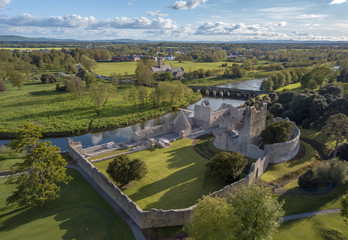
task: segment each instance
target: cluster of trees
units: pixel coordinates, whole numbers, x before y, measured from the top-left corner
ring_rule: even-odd
[[[342,113],[348,116],[348,99],[346,95],[344,98],[342,87],[336,84],[327,84],[319,89],[317,92],[311,91],[307,91],[295,92],[291,91],[283,92],[274,92],[261,98],[251,99],[246,102],[246,105],[258,107],[260,102],[264,102],[268,103],[268,110],[276,117],[288,118],[305,128],[310,128],[311,126],[320,128],[325,125],[325,123],[330,116],[335,114]]]
[[[298,178],[298,183],[300,187],[306,189],[311,188],[309,189],[314,189],[320,186],[327,186],[332,183],[341,184],[345,184],[348,180],[348,162],[335,159],[331,159],[333,160],[329,160],[321,162],[316,168],[308,170]]]
[[[29,123],[27,123],[22,125],[17,134],[17,138],[8,144],[11,149],[19,153],[24,153],[25,155],[24,162],[15,165],[10,178],[8,179],[7,184],[12,184],[16,186],[16,190],[7,198],[7,204],[12,204],[16,203],[20,206],[26,207],[29,206],[37,206],[58,198],[59,196],[60,184],[64,183],[67,184],[72,178],[66,174],[66,161],[62,158],[59,147],[54,146],[48,141],[39,141],[39,138],[42,137],[41,129],[34,125]]]
[[[280,88],[289,84],[295,83],[301,80],[303,77],[308,71],[308,69],[304,68],[298,68],[294,70],[283,70],[283,71],[271,74],[268,78],[261,83],[260,90],[265,91],[271,91]]]
[[[151,98],[153,102],[154,106],[162,106],[166,104],[167,102],[170,106],[174,106],[181,103],[186,98],[191,95],[192,92],[193,91],[181,82],[179,81],[173,81],[171,82],[159,82],[154,90],[151,95]]]
[[[131,160],[125,155],[121,155],[121,156],[115,158],[110,162],[106,171],[113,180],[117,183],[122,186],[129,183],[130,181],[135,180],[140,180],[145,176],[147,172],[147,168],[145,162],[141,160],[137,159]]]
[[[193,218],[191,222],[185,226],[190,238],[195,239],[209,240],[222,239],[239,239],[243,240],[258,239],[272,239],[272,235],[276,233],[280,224],[279,220],[284,214],[282,207],[284,203],[278,201],[273,196],[271,189],[254,184],[247,187],[243,187],[227,197],[228,198],[206,197],[199,201],[193,212]]]
[[[223,77],[228,78],[236,79],[237,78],[241,78],[245,77],[247,73],[246,69],[245,69],[241,67],[237,64],[235,64],[230,68],[226,68],[223,74]]]

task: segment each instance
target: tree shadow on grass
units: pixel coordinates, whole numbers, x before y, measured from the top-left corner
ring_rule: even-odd
[[[199,162],[195,159],[202,158],[192,150],[191,146],[186,146],[181,148],[180,148],[167,152],[167,154],[171,154],[168,157],[167,162],[169,163],[167,167],[173,169],[180,168],[187,166],[191,164],[196,164]]]
[[[76,239],[80,240],[85,239],[113,239],[116,237],[120,239],[132,239],[132,234],[129,227],[114,211],[108,204],[87,182],[77,171],[68,169],[69,175],[72,175],[74,179],[69,185],[62,185],[60,194],[61,198],[39,207],[22,209],[16,209],[0,216],[9,218],[3,221],[0,227],[0,232],[17,231],[17,228],[35,221],[40,221],[40,229],[33,229],[33,231],[26,226],[28,233],[18,233],[31,238],[35,235],[36,239],[40,239],[40,234],[48,239],[61,237],[63,239]],[[57,227],[62,231],[57,232]],[[31,226],[37,226],[36,222]],[[47,225],[44,224],[47,220]]]

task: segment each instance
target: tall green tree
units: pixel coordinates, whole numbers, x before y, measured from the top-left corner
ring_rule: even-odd
[[[102,81],[94,81],[96,82],[92,82],[89,87],[89,93],[92,100],[93,101],[96,108],[100,108],[101,106],[105,106],[111,94],[115,92],[115,88],[113,85],[106,83]]]
[[[284,202],[279,202],[273,196],[272,190],[269,188],[254,184],[251,185],[237,190],[228,200],[229,204],[231,204],[240,223],[241,227],[235,232],[235,236],[238,236],[238,239],[248,240],[253,239],[272,239],[272,235],[277,232],[279,225],[279,220],[284,214],[282,207]]]
[[[136,70],[136,77],[140,84],[144,84],[149,86],[153,84],[154,80],[154,74],[150,68],[150,67],[149,63],[145,62],[141,60],[141,61],[138,62]]]
[[[348,118],[345,114],[341,113],[330,116],[322,130],[322,132],[330,138],[336,141],[335,148],[333,154],[333,158],[336,158],[339,144],[340,141],[342,141],[347,138],[348,128]]]
[[[8,78],[11,83],[13,86],[17,86],[19,91],[24,84],[25,80],[26,79],[22,76],[24,75],[19,71],[15,70],[14,71],[10,71],[9,75],[8,73]]]
[[[261,135],[262,139],[265,144],[270,144],[284,142],[290,140],[295,127],[290,121],[286,120],[281,120],[272,123],[267,126],[265,130],[262,131]]]
[[[279,225],[279,220],[284,214],[282,207],[284,202],[279,202],[274,198],[271,189],[254,184],[252,185],[243,187],[237,190],[226,199],[207,197],[200,201],[197,206],[193,211],[193,219],[186,227],[190,237],[194,239],[205,239],[209,240],[218,239],[229,239],[248,240],[253,239],[257,240],[268,239],[272,239],[272,235],[277,232]]]
[[[16,138],[9,143],[8,146],[12,149],[19,152],[23,152],[25,150],[29,150],[34,147],[35,147],[42,135],[41,129],[37,126],[31,123],[24,123],[16,134]]]
[[[27,206],[36,206],[41,205],[51,200],[59,198],[59,193],[60,188],[58,184],[63,183],[67,184],[71,179],[71,177],[66,175],[66,167],[65,169],[66,162],[60,154],[60,150],[57,146],[52,146],[50,141],[45,142],[39,142],[33,147],[28,155],[27,154],[23,163],[18,164],[12,175],[7,182],[7,184],[12,184],[16,185],[16,190],[7,199],[7,204],[12,204],[16,203],[20,206],[26,207]]]
[[[216,198],[207,196],[198,202],[197,207],[193,211],[193,219],[185,228],[188,233],[190,238],[204,240],[214,240],[218,239],[231,240],[238,239],[238,236],[235,235],[236,230],[241,227],[235,214],[234,213],[234,209],[228,203],[226,199]]]
[[[76,99],[81,98],[85,87],[83,86],[85,85],[81,78],[77,77],[74,77],[70,79],[66,82],[67,88],[67,90],[72,93],[72,94]]]
[[[90,58],[85,55],[82,55],[80,59],[80,61],[83,67],[87,69],[89,71],[91,71],[97,64],[95,60]]]

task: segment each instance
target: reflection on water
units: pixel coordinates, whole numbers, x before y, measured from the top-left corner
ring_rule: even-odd
[[[256,79],[252,80],[241,82],[230,83],[218,86],[218,87],[225,88],[240,89],[247,90],[251,90],[258,91],[260,88],[261,84],[264,79]]]
[[[74,141],[81,141],[84,148],[113,141],[116,143],[124,141],[129,140],[134,132],[137,131],[172,122],[175,118],[179,112],[172,112],[162,116],[149,120],[145,121],[126,127],[95,133],[90,133],[83,135],[79,136],[71,137]],[[194,105],[200,104],[205,100],[209,100],[211,106],[215,111],[220,107],[222,103],[230,104],[234,106],[238,106],[244,103],[244,100],[218,98],[204,97],[198,102],[187,107],[188,110],[194,110]],[[221,87],[226,87],[255,90],[258,90],[261,83],[263,79],[257,79],[239,83],[233,83],[220,86]],[[59,147],[64,151],[68,150],[67,149],[67,138],[52,138],[47,140],[51,141],[55,145]],[[0,145],[10,142],[6,140],[4,141],[0,141]],[[194,114],[186,112],[185,114],[188,116],[192,116]]]

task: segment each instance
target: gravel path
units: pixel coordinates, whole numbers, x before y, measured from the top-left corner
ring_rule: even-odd
[[[312,217],[312,216],[325,214],[332,213],[340,213],[341,211],[341,209],[331,209],[327,210],[318,211],[303,213],[294,215],[284,216],[280,222],[280,223],[292,220],[304,218]]]

